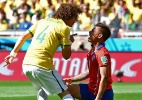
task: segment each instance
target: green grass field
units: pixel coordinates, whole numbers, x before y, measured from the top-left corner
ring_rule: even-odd
[[[31,83],[32,82],[14,82],[10,81],[8,82],[0,82],[0,100],[37,100],[36,97],[36,93],[37,93],[34,89]],[[120,82],[122,83],[113,83],[114,95],[114,100],[142,100],[142,83],[126,83]],[[59,100],[61,99],[57,96],[49,96],[49,100]]]

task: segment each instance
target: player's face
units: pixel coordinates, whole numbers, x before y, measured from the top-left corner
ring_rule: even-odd
[[[100,31],[100,27],[95,26],[97,27],[93,28],[90,32],[89,30],[89,36],[88,41],[92,43],[96,42],[98,39],[98,37],[100,33],[99,29]]]
[[[77,20],[78,16],[77,17],[73,17],[73,18],[69,20],[68,26],[72,27],[73,25]]]

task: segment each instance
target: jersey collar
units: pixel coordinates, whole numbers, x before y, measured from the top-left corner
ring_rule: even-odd
[[[104,44],[106,43],[103,43],[99,45],[96,50],[98,50],[106,45]]]

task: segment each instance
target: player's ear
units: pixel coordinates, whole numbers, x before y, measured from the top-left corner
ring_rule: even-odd
[[[98,34],[98,38],[102,38],[104,36],[102,34]]]

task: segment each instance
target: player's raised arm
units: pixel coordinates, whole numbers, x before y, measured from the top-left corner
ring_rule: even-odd
[[[62,54],[65,59],[69,59],[71,55],[72,51],[71,50],[71,45],[66,46],[67,45],[63,46],[62,47]],[[72,44],[74,41],[74,36],[78,34],[77,33],[75,34],[70,35],[70,44]]]
[[[5,57],[5,59],[6,65],[4,67],[10,64],[10,62],[11,64],[13,60],[16,56],[18,52],[26,40],[32,38],[32,34],[28,31],[27,31],[21,35],[18,39],[13,49],[9,55]]]

